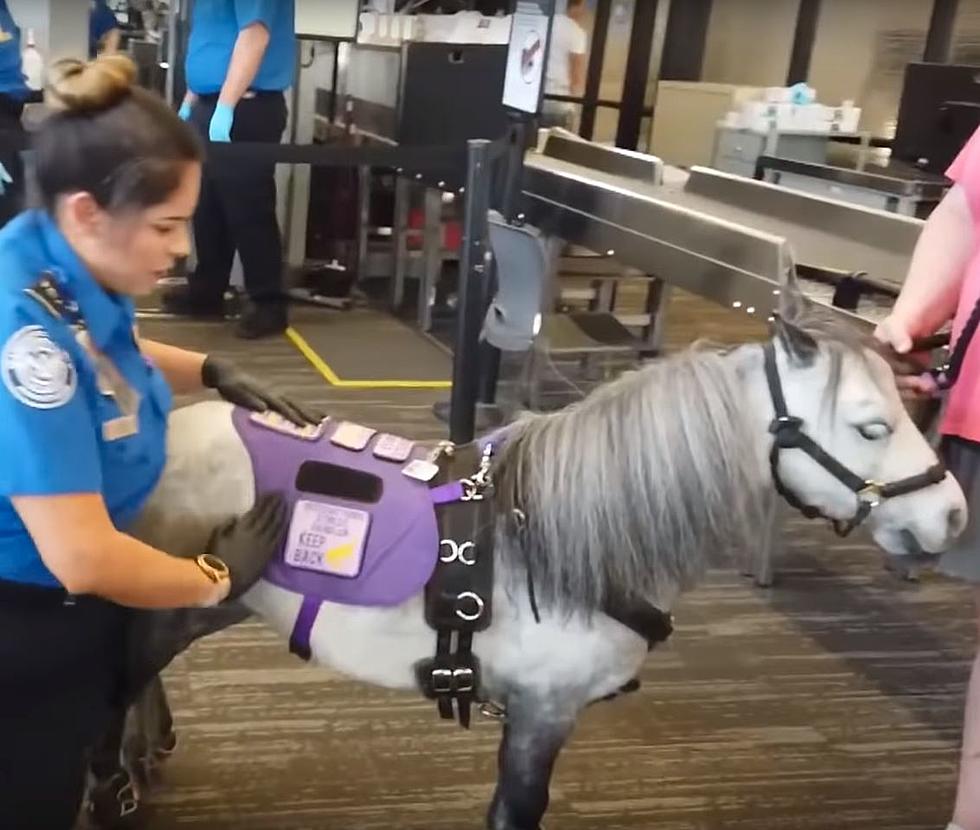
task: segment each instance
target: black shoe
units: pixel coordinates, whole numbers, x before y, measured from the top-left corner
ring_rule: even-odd
[[[276,302],[272,303],[251,303],[244,311],[236,328],[236,336],[245,339],[255,339],[277,335],[283,333],[288,325],[288,316],[286,304]]]
[[[192,291],[189,286],[177,286],[165,292],[162,297],[161,304],[163,311],[180,316],[207,319],[223,319],[226,311],[223,297],[215,299],[211,297],[204,298]]]

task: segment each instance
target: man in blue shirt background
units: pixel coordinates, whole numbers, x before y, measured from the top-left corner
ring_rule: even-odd
[[[297,55],[294,0],[199,0],[194,4],[186,61],[187,93],[180,112],[211,142],[280,142],[288,114],[284,92],[293,82]],[[280,333],[287,327],[287,304],[282,282],[283,259],[282,241],[276,213],[275,166],[255,164],[231,166],[210,160],[206,166],[200,201],[194,219],[197,266],[186,287],[174,289],[164,297],[164,308],[173,313],[190,316],[221,316],[236,250],[241,259],[249,302],[237,329],[240,337],[253,338]]]
[[[24,106],[31,93],[22,70],[21,47],[21,33],[8,8],[6,0],[0,0],[0,226],[4,225],[23,208],[24,186],[23,165],[20,154],[24,144],[24,131],[21,121]]]
[[[106,0],[91,0],[91,5],[89,27],[89,57],[94,58],[98,54],[118,51],[121,38],[121,31],[116,16],[108,6]]]

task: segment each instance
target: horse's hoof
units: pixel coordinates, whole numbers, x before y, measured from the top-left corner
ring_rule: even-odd
[[[885,570],[903,581],[916,583],[920,581],[921,569],[914,563],[903,561],[898,557],[886,557],[884,561],[884,566]]]
[[[775,580],[772,573],[757,574],[750,569],[745,569],[740,572],[741,577],[747,580],[751,580],[755,587],[764,588],[768,588],[773,586]]]
[[[97,782],[91,789],[88,795],[88,811],[90,823],[99,830],[135,830],[146,825],[149,811],[145,804],[141,801],[130,777],[126,772],[119,772],[107,780]]]

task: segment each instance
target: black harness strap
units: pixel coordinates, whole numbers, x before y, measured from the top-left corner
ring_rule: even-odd
[[[425,613],[427,622],[436,632],[436,652],[434,658],[422,662],[417,668],[417,678],[425,695],[436,701],[440,715],[445,719],[457,718],[464,729],[470,726],[472,704],[479,699],[480,667],[472,648],[474,633],[485,630],[492,622],[492,594],[494,582],[493,539],[495,512],[491,489],[476,489],[461,501],[438,506],[437,513],[440,535],[440,556],[434,573],[425,589]],[[468,478],[480,465],[481,455],[476,443],[454,449],[446,457],[434,486]]]
[[[934,374],[941,388],[950,389],[957,381],[966,355],[980,325],[980,299],[978,299],[951,353],[949,361]]]
[[[457,448],[453,447],[441,457],[439,474],[431,485],[436,487],[452,482],[463,482],[464,500],[438,505],[437,516],[440,532],[440,558],[425,591],[425,613],[427,622],[436,632],[436,652],[433,658],[421,662],[416,668],[417,679],[424,694],[435,701],[443,719],[457,719],[465,729],[470,725],[472,704],[482,700],[479,663],[472,650],[473,634],[488,628],[492,621],[491,604],[494,581],[493,545],[497,510],[489,471],[492,448],[482,454],[477,443]],[[650,651],[670,636],[673,630],[672,617],[645,600],[618,596],[608,598],[601,611],[644,638]],[[527,560],[529,601],[536,621],[541,622],[534,587],[532,565],[529,556]],[[520,510],[511,510],[518,532],[523,530],[526,518]],[[621,691],[629,691],[639,686],[635,680]],[[470,477],[477,468],[481,471],[475,478]]]
[[[936,464],[923,473],[888,483],[873,482],[860,477],[828,453],[802,430],[803,420],[789,414],[779,376],[774,343],[770,341],[763,346],[766,376],[775,414],[769,429],[775,438],[769,456],[772,479],[777,492],[792,506],[808,518],[825,518],[819,509],[804,503],[783,484],[778,471],[780,450],[797,449],[803,451],[835,478],[857,495],[858,505],[854,516],[846,521],[830,520],[839,536],[846,536],[866,519],[873,508],[885,499],[907,494],[941,482],[947,473],[943,464]]]
[[[648,651],[652,651],[657,645],[667,640],[673,632],[673,620],[672,615],[661,610],[652,604],[640,599],[609,601],[604,605],[603,613],[636,633],[647,641]]]

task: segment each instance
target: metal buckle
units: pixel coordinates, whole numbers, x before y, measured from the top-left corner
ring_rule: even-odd
[[[433,669],[431,673],[432,691],[436,694],[450,694],[453,690],[453,674],[452,670],[439,668],[441,669]]]
[[[473,476],[459,481],[463,488],[462,502],[482,501],[484,497],[484,492],[491,486],[490,467],[493,450],[493,445],[489,443],[484,448],[478,470]]]
[[[885,485],[883,483],[872,481],[867,481],[865,485],[857,494],[859,500],[867,504],[872,508],[879,506],[882,501],[882,491]]]
[[[452,674],[456,693],[469,693],[474,691],[475,685],[474,671],[470,668],[456,668]]]
[[[785,415],[777,417],[770,423],[769,431],[775,438],[776,445],[782,449],[792,449],[798,446],[803,425],[803,420],[794,416]]]
[[[475,479],[468,478],[459,481],[463,488],[463,494],[460,501],[465,502],[479,501],[483,500],[482,487]]]
[[[461,619],[467,622],[472,622],[477,620],[482,616],[485,609],[485,602],[480,596],[471,591],[465,591],[458,595],[456,601],[457,607],[455,613]],[[465,612],[460,606],[461,601],[468,600],[473,602],[476,608],[475,612],[471,613]]]
[[[454,453],[456,448],[453,442],[445,440],[441,440],[429,453],[426,460],[431,463],[435,463],[444,455],[451,457]]]

